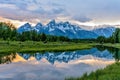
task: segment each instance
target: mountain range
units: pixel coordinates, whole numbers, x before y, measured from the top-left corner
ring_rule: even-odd
[[[112,35],[115,30],[115,27],[113,26],[108,25],[104,25],[104,28],[99,28],[91,30],[87,30],[83,29],[79,26],[78,25],[74,25],[68,22],[61,22],[57,23],[55,22],[57,21],[53,20],[51,21],[46,25],[41,24],[43,23],[39,23],[33,27],[34,26],[32,26],[28,23],[24,24],[24,25],[19,27],[17,30],[19,33],[23,33],[22,32],[34,30],[38,32],[39,33],[44,33],[50,35],[60,36],[64,36],[72,39],[83,39],[98,38],[96,37],[101,36],[110,37]]]

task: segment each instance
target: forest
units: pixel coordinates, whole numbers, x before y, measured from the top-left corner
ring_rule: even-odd
[[[104,43],[120,43],[120,37],[119,39],[120,35],[120,29],[118,28],[116,28],[116,29],[112,36],[111,36],[107,38],[103,36],[99,36],[98,38],[94,39],[70,39],[67,37],[61,36],[57,36],[49,35],[42,33],[37,33],[37,32],[33,30],[34,31],[27,31],[22,33],[18,33],[17,30],[13,24],[9,22],[8,23],[2,22],[0,22],[0,40],[13,41],[42,41],[46,43],[47,42],[55,42],[59,41],[74,42],[87,42],[94,43],[94,42],[103,44]]]
[[[70,39],[66,37],[61,36],[57,36],[47,35],[43,33],[37,33],[37,32],[33,30],[34,31],[27,31],[22,33],[18,33],[16,28],[15,28],[13,24],[9,23],[7,23],[1,22],[0,25],[0,38],[1,40],[5,40],[10,41],[8,40],[15,41],[41,41],[45,42],[50,41],[50,42],[63,41],[70,41]]]

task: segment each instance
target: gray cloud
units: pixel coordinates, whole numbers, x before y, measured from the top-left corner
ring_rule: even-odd
[[[51,19],[55,19],[56,17],[60,17],[62,15],[64,17],[69,17],[73,16],[72,19],[85,23],[84,22],[94,21],[98,22],[96,21],[102,22],[100,21],[105,21],[110,22],[108,21],[112,20],[111,22],[115,21],[119,21],[120,19],[120,0],[0,0],[0,3],[3,4],[8,4],[9,6],[5,5],[0,5],[0,16],[12,19],[25,20],[30,20],[30,18],[33,19],[41,19],[39,20],[45,19],[43,20]],[[11,5],[11,8],[10,6]],[[85,16],[82,16],[83,15]]]
[[[54,19],[60,15],[62,14],[66,14],[66,10],[65,10],[64,6],[63,6],[60,4],[51,2],[47,2],[40,0],[13,0],[15,1],[11,0],[12,1],[8,0],[3,0],[1,1],[0,2],[0,3],[5,4],[11,4],[16,6],[17,8],[18,6],[18,9],[12,10],[6,7],[7,8],[4,8],[0,9],[0,16],[11,19],[23,21],[25,20],[30,21],[32,21],[32,19],[40,19],[38,20],[45,19],[43,20],[47,19],[45,20],[50,19]]]
[[[52,12],[55,14],[60,14],[66,11],[64,10],[66,9],[60,8],[54,8],[56,9],[52,9]]]
[[[73,17],[72,18],[72,19],[82,22],[88,22],[93,20],[85,16],[75,16]]]

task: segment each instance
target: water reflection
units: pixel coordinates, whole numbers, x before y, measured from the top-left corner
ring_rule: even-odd
[[[0,80],[64,80],[66,76],[67,77],[77,77],[82,76],[85,72],[89,73],[98,69],[106,67],[106,66],[115,62],[116,61],[114,60],[119,61],[120,57],[120,51],[119,49],[102,47],[96,46],[96,48],[89,49],[83,50],[72,51],[62,52],[53,52],[37,53],[39,52],[33,53],[22,53],[0,54]]]
[[[42,53],[29,54],[27,53],[17,53],[26,60],[27,60],[32,57],[35,57],[36,60],[39,61],[44,58],[49,62],[49,63],[54,64],[56,61],[61,63],[62,62],[67,63],[72,60],[75,60],[85,55],[91,55],[91,56],[100,58],[113,59],[113,54],[109,54],[111,53],[107,50],[102,51],[98,51],[98,49],[97,48],[93,48],[89,50],[79,50],[75,51],[61,52],[45,52],[44,54]]]
[[[38,53],[39,52],[35,53],[16,53],[4,54],[0,54],[0,64],[4,64],[4,63],[8,64],[11,63],[14,59],[18,59],[16,57],[16,55],[18,55],[24,59],[25,60],[27,60],[31,58],[32,57],[33,57],[38,61],[39,61],[44,58],[45,59],[49,62],[49,63],[54,64],[56,61],[60,63],[62,62],[67,63],[72,60],[75,60],[85,55],[90,55],[94,57],[109,59],[113,59],[113,58],[117,61],[119,61],[120,59],[120,50],[116,48],[110,48],[102,46],[96,46],[96,48],[88,49],[90,50],[79,50],[75,51],[59,52],[52,52]]]
[[[8,53],[4,54],[0,53],[0,64],[4,64],[4,63],[8,64],[12,62],[16,57],[16,54],[14,53]]]
[[[119,61],[120,59],[120,49],[111,47],[100,46],[96,46],[99,51],[101,51],[108,50],[113,56],[115,60],[115,61]]]

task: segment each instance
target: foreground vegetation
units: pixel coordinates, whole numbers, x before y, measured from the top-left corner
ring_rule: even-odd
[[[59,36],[47,35],[43,33],[39,33],[33,30],[33,31],[20,32],[16,30],[16,29],[13,24],[9,23],[0,22],[0,53],[15,52],[29,52],[46,51],[63,51],[83,49],[87,48],[91,48],[92,46],[91,44],[87,44],[77,43],[81,41],[84,42],[84,40],[80,40],[70,39],[66,37],[62,36]],[[89,39],[87,42],[90,41]]]
[[[103,44],[97,44],[100,45],[108,47],[112,47],[120,49],[120,43],[110,44],[112,43],[107,43]]]
[[[99,46],[95,46],[101,51],[104,51],[106,49],[112,53],[113,53],[114,57],[116,61],[117,62],[113,64],[106,67],[107,68],[96,70],[98,71],[93,72],[89,74],[87,74],[87,73],[82,76],[83,77],[75,78],[69,78],[65,80],[120,80],[120,61],[119,63],[120,57],[120,44],[116,43],[118,44],[114,44],[108,43],[106,44],[96,44]]]
[[[0,53],[15,52],[39,52],[37,51],[41,52],[42,50],[42,52],[47,51],[65,51],[84,49],[94,47],[92,46],[96,44],[86,43],[87,44],[83,43],[79,43],[65,42],[49,42],[45,44],[46,43],[41,42],[27,41],[23,42],[15,41],[0,41]]]
[[[70,78],[65,80],[120,80],[120,63],[118,62],[116,63],[115,63],[106,67],[105,69],[97,70],[96,72],[92,72],[92,73],[88,75],[89,74],[85,74],[80,78]]]
[[[1,40],[10,41],[42,41],[46,43],[46,42],[50,42],[63,41],[68,41],[66,42],[70,41],[70,39],[66,37],[62,36],[59,36],[47,35],[43,33],[39,33],[36,31],[35,30],[22,32],[17,30],[14,26],[13,24],[9,23],[0,22],[0,38]]]
[[[116,30],[113,34],[113,35],[108,38],[104,37],[105,36],[100,36],[96,39],[87,39],[83,40],[79,39],[70,39],[66,37],[61,36],[57,36],[47,35],[43,33],[38,33],[35,31],[28,31],[20,33],[20,31],[18,34],[18,32],[15,28],[11,23],[6,23],[0,22],[0,53],[5,53],[18,52],[36,52],[53,51],[63,51],[78,50],[82,49],[91,48],[96,45],[100,45],[109,47],[113,47],[118,48],[120,49],[120,29],[116,29]],[[119,69],[120,63],[116,62],[118,63],[113,64],[109,66],[104,69],[98,70],[96,72],[92,72],[92,73],[88,75],[89,74],[85,74],[80,78],[75,78],[65,79],[68,80],[120,80],[120,67]],[[118,57],[119,50],[115,50],[117,51],[115,52],[117,55]],[[105,48],[100,48],[100,50],[103,50]],[[96,44],[96,42],[100,43],[101,44]],[[0,62],[0,63],[4,63],[5,62],[1,62],[2,60]],[[0,56],[2,56],[4,55],[0,54]],[[84,42],[85,43],[80,43],[80,42]],[[110,49],[111,51],[113,50],[111,49]]]

